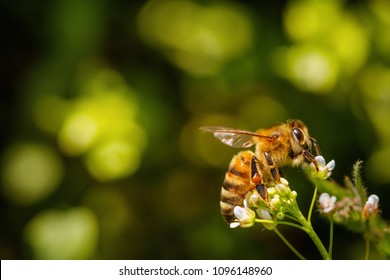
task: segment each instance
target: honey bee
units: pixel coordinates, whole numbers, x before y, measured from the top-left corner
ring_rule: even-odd
[[[260,129],[254,132],[217,126],[204,126],[200,127],[201,130],[212,133],[218,139],[223,143],[229,146],[239,148],[248,148],[255,145],[255,151],[245,150],[240,152],[232,158],[221,189],[220,204],[221,213],[227,223],[231,223],[235,221],[234,210],[234,206],[242,206],[246,194],[250,191],[256,190],[263,199],[268,203],[268,198],[267,185],[271,182],[279,182],[281,176],[280,167],[287,166],[299,166],[305,159],[315,163],[315,156],[310,152],[313,145],[317,155],[321,155],[319,147],[315,139],[310,137],[306,126],[301,120],[288,120],[287,122]]]

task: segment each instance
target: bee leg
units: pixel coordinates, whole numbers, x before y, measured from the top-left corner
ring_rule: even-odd
[[[280,175],[279,171],[276,167],[269,153],[268,152],[264,152],[264,154],[266,161],[270,168],[270,173],[271,171],[272,176],[276,182],[279,182],[280,180]]]
[[[314,162],[314,163],[316,162],[315,159],[314,155],[309,152],[310,151],[304,150],[303,153],[304,157],[310,162]]]
[[[283,178],[283,175],[280,168],[279,167],[278,172],[281,178],[282,176]]]
[[[304,157],[310,162],[314,164],[315,167],[317,172],[319,171],[317,164],[317,160],[316,162],[314,155],[308,151],[306,150],[304,150],[303,153]]]
[[[263,200],[268,201],[268,194],[267,189],[263,183],[262,182],[262,178],[258,168],[259,164],[259,160],[254,156],[253,155],[251,162],[251,181],[255,184],[256,188],[256,189]]]
[[[316,154],[317,155],[322,155],[319,145],[316,140],[317,139],[311,138],[310,139],[310,140],[312,143],[314,147]]]

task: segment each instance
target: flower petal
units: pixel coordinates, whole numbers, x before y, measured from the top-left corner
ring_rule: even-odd
[[[234,209],[234,214],[238,220],[243,220],[249,217],[248,216],[248,215],[246,211],[244,210],[246,209],[239,206],[236,206]]]
[[[235,228],[239,226],[241,224],[238,222],[233,222],[231,223],[230,224],[230,228]]]
[[[325,166],[325,161],[324,157],[320,156],[316,156],[315,159],[317,163],[317,166],[321,169],[323,169]]]
[[[327,164],[326,165],[327,169],[330,171],[332,171],[335,167],[335,162],[336,161],[332,160]]]

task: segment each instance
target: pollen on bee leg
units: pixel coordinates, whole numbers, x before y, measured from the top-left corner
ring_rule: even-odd
[[[262,178],[257,172],[252,178],[252,182],[256,185],[260,185],[262,180]]]

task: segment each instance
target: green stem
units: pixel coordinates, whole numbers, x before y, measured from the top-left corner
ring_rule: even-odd
[[[286,213],[285,216],[285,217],[295,221],[298,222],[300,221],[295,217]]]
[[[369,223],[370,222],[366,221],[365,226],[366,230],[363,236],[365,240],[365,258],[363,259],[367,260],[369,259],[370,251],[370,242],[369,227]]]
[[[330,217],[330,230],[329,245],[329,250],[328,248],[329,255],[329,259],[332,259],[333,240],[334,232],[334,224],[333,219],[334,218]]]
[[[260,223],[272,224],[276,222],[272,220],[259,219],[255,219],[255,222]]]
[[[302,229],[307,233],[314,243],[318,249],[321,255],[324,260],[328,260],[331,258],[330,257],[326,249],[318,236],[315,232],[310,222],[307,220],[305,218],[302,214],[303,213],[299,212],[299,220],[303,227]]]
[[[308,214],[308,219],[307,219],[310,224],[311,222],[311,217],[314,206],[316,200],[317,194],[317,186],[315,186],[313,197],[311,203]]]
[[[370,251],[370,242],[369,238],[366,237],[365,240],[365,248],[366,246],[365,253],[365,258],[363,259],[367,260],[369,259]]]
[[[311,217],[316,199],[317,195],[317,187],[315,187],[315,188],[308,214],[308,219],[305,218],[299,209],[297,203],[294,204],[294,208],[290,213],[297,218],[302,227],[298,227],[306,232],[312,240],[318,249],[323,259],[327,260],[331,259],[328,252],[324,246],[320,239],[314,230],[311,223]],[[292,225],[296,227],[298,226],[294,225]]]
[[[278,231],[276,227],[273,230],[281,239],[289,248],[296,256],[302,260],[306,260],[305,259],[302,254],[300,254],[286,238]]]
[[[293,223],[284,221],[279,221],[278,224],[286,225],[294,227],[302,230],[305,231],[305,228],[304,230],[303,226]]]

